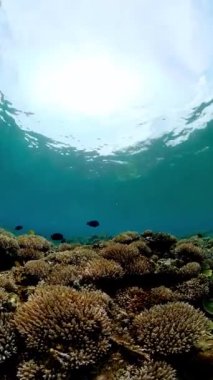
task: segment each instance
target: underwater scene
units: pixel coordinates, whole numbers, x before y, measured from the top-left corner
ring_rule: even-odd
[[[0,0],[0,380],[213,380],[213,46],[213,4],[211,0],[124,0],[104,1],[94,0],[28,1]]]

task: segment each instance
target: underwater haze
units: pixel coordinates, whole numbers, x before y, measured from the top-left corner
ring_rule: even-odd
[[[24,226],[20,233],[32,230],[47,237],[58,231],[68,238],[113,235],[126,230],[142,231],[146,229],[169,232],[179,236],[200,233],[213,234],[213,49],[212,45],[213,27],[213,4],[211,0],[163,0],[159,2],[154,0],[78,1],[63,0],[59,2],[45,1],[30,2],[26,0],[2,0],[0,8],[0,222],[1,227],[12,230],[18,225]],[[96,219],[100,225],[92,226],[86,223]]]

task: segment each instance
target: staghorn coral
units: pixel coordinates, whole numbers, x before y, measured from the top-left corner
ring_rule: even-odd
[[[126,357],[117,352],[112,354],[107,363],[101,370],[99,374],[95,376],[94,380],[177,380],[176,373],[175,369],[170,365],[166,362],[161,360],[155,361],[150,359],[142,361],[134,362],[131,361]]]
[[[174,294],[176,298],[176,300],[180,300],[184,301],[193,302],[197,301],[201,299],[205,296],[209,294],[209,280],[206,276],[202,275],[201,275],[197,277],[196,277],[177,285],[174,289]]]
[[[129,287],[125,289],[120,289],[116,292],[115,299],[119,306],[126,310],[129,313],[134,313],[132,314],[138,313],[145,309],[149,308],[154,305],[171,301],[173,301],[175,298],[174,294],[172,290],[164,286],[144,290],[144,289],[134,286],[133,287]]]
[[[9,268],[13,266],[17,257],[17,254],[19,249],[19,245],[17,241],[14,237],[10,237],[10,236],[4,234],[0,234],[0,268],[3,269]]]
[[[17,375],[17,379],[22,380],[71,380],[71,377],[62,368],[58,368],[56,371],[51,365],[46,364],[46,365],[40,362],[39,362],[32,359],[28,360],[25,360],[21,362],[18,366]]]
[[[112,240],[113,241],[118,243],[129,244],[135,241],[139,240],[140,236],[137,232],[133,231],[128,231],[121,233],[115,236]]]
[[[64,243],[60,243],[57,248],[57,251],[60,252],[72,250],[77,247],[75,246],[77,245],[65,242]]]
[[[103,257],[109,260],[113,260],[119,263],[124,270],[127,275],[139,275],[148,273],[153,269],[151,262],[144,256],[140,255],[138,248],[133,246],[125,245],[118,243],[111,243],[106,247],[101,250],[100,253]]]
[[[142,312],[133,319],[133,334],[137,342],[147,351],[153,353],[158,353],[163,355],[178,354],[190,351],[195,345],[200,338],[209,332],[210,321],[205,317],[203,313],[187,303],[181,302],[173,302],[161,305],[154,306],[150,309]]]
[[[177,241],[176,237],[170,234],[166,233],[158,232],[156,233],[149,230],[146,230],[142,235],[150,249],[161,255],[167,253],[174,245]]]
[[[191,242],[183,242],[179,241],[175,248],[174,252],[176,256],[180,259],[181,259],[186,263],[190,261],[195,261],[202,262],[204,258],[204,253],[202,248],[196,245]]]
[[[120,243],[111,243],[100,251],[100,253],[103,257],[107,259],[114,260],[124,267],[127,267],[129,263],[133,263],[132,262],[140,257],[139,251],[137,247],[130,247]]]
[[[82,277],[82,271],[80,267],[74,265],[64,264],[55,264],[50,271],[48,277],[47,275],[46,282],[47,284],[56,285],[63,285],[70,286],[74,284],[79,282]]]
[[[23,264],[24,263],[31,260],[38,260],[44,257],[44,256],[43,252],[30,247],[25,247],[27,248],[20,248],[17,254],[17,261]]]
[[[0,364],[5,362],[6,360],[10,358],[15,354],[17,353],[17,348],[16,337],[13,326],[12,321],[12,315],[9,313],[4,312],[0,312]]]
[[[201,267],[199,263],[197,262],[189,262],[181,267],[179,271],[180,276],[184,277],[182,278],[184,279],[188,279],[193,277],[197,277],[201,271]]]
[[[37,235],[19,235],[17,239],[19,246],[24,249],[29,249],[37,251],[46,252],[51,249],[51,244],[48,240],[41,236]]]
[[[108,260],[102,257],[99,258],[95,259],[88,262],[85,267],[83,271],[82,276],[84,280],[96,281],[103,280],[111,280],[123,278],[124,272],[121,266],[113,260]]]
[[[163,361],[152,361],[154,360],[143,363],[141,366],[131,365],[131,364],[126,366],[126,368],[119,369],[113,376],[112,379],[115,380],[177,380],[176,373],[175,369],[172,366],[167,363]]]
[[[162,259],[155,260],[155,274],[163,276],[165,279],[167,275],[168,276],[174,280],[179,274],[179,269],[177,266],[177,261],[176,259],[168,258],[160,258]],[[153,256],[152,259],[153,261]]]
[[[89,248],[79,247],[78,247],[71,251],[70,250],[61,252],[51,253],[47,256],[46,256],[45,260],[53,264],[57,263],[68,264],[72,265],[81,266],[85,264],[89,261],[100,257],[95,251]]]
[[[124,289],[119,289],[116,293],[115,298],[115,302],[129,313],[137,313],[145,309],[147,306],[149,302],[149,293],[141,288],[134,286],[133,287],[129,287]]]
[[[15,310],[20,301],[18,295],[14,293],[9,293],[2,288],[0,288],[0,312],[9,312]]]
[[[169,288],[164,286],[160,286],[151,289],[149,295],[149,307],[153,305],[161,304],[176,300],[175,299],[175,296],[173,291]]]
[[[9,271],[5,271],[1,273],[0,274],[0,287],[7,291],[7,292],[11,293],[16,293],[17,291],[17,285],[16,285],[14,277],[12,272],[13,270]]]
[[[130,247],[137,248],[140,254],[144,255],[145,256],[150,257],[152,253],[151,249],[148,246],[144,240],[140,239],[140,240],[135,241],[129,244]]]
[[[72,368],[77,368],[95,363],[103,357],[108,351],[110,347],[111,324],[106,310],[107,298],[99,292],[89,292],[85,291],[79,292],[64,286],[45,286],[37,289],[34,295],[16,311],[14,319],[16,328],[25,341],[27,348],[33,348],[39,352],[47,352],[59,363],[65,367]]]
[[[50,265],[45,261],[41,259],[37,260],[27,261],[24,266],[16,267],[18,268],[13,269],[13,275],[16,281],[16,283],[29,285],[36,284],[40,281],[42,280],[46,280],[47,277],[50,271]]]

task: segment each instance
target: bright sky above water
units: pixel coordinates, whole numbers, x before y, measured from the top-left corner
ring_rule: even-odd
[[[106,1],[92,0],[63,0],[59,2],[38,0],[34,2],[27,0],[3,0],[0,10],[0,89],[16,108],[35,113],[32,117],[18,116],[23,129],[31,129],[59,141],[84,150],[96,149],[104,155],[116,149],[125,148],[149,137],[156,136],[175,127],[183,128],[183,117],[188,116],[192,108],[204,101],[213,98],[213,50],[211,41],[213,33],[213,4],[211,0],[110,0]]]

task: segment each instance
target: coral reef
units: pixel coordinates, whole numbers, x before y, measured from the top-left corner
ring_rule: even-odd
[[[43,237],[32,234],[16,236],[7,231],[0,230],[0,378],[6,380],[74,380],[192,380],[200,380],[200,373],[204,373],[205,380],[212,380],[213,352],[212,292],[213,288],[213,239],[199,236],[179,240],[170,234],[148,231],[141,233],[128,231],[103,240],[96,236],[84,243],[75,241],[69,243],[53,244]]]
[[[206,335],[207,336],[210,330],[210,324],[208,320],[201,311],[197,310],[192,306],[186,303],[180,302],[174,302],[164,305],[158,305],[154,306],[149,310],[142,312],[133,319],[133,333],[138,343],[149,352],[154,353],[158,353],[166,356],[169,354],[173,354],[187,352],[191,350],[199,339]]]
[[[110,347],[111,324],[105,308],[105,302],[97,293],[83,291],[79,292],[73,289],[63,286],[46,286],[37,289],[37,290],[24,305],[17,309],[14,319],[15,325],[19,333],[24,339],[26,346],[30,349],[34,348],[37,352],[48,352],[55,360],[72,369],[96,363],[96,361],[106,354]]]
[[[7,359],[11,357],[17,353],[17,347],[16,338],[13,326],[12,321],[13,316],[11,314],[4,312],[0,312],[0,364],[5,362]]]

